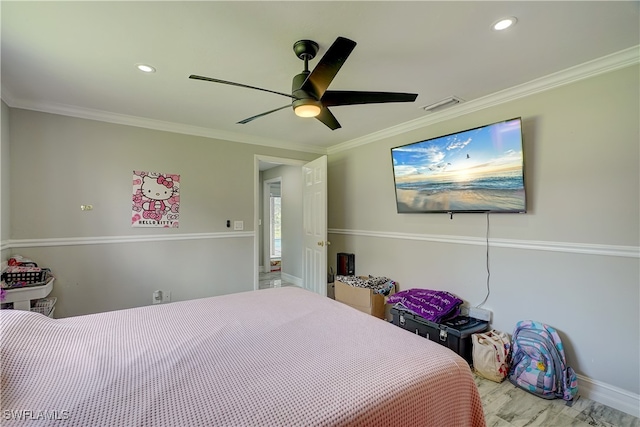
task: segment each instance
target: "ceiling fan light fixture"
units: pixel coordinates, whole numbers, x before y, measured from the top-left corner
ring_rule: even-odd
[[[300,117],[304,117],[307,118],[311,117],[315,117],[320,114],[321,108],[316,105],[301,105],[297,107],[295,107],[295,114]]]
[[[294,102],[294,111],[297,116],[307,118],[315,117],[319,115],[321,111],[321,104],[317,101],[299,100],[303,102],[298,103],[299,101]]]

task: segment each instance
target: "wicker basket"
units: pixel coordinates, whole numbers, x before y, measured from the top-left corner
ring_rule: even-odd
[[[49,268],[43,268],[39,271],[15,272],[6,272],[2,273],[1,278],[8,288],[30,286],[36,286],[45,284],[51,272]]]
[[[37,312],[43,315],[51,317],[57,298],[55,297],[47,297],[49,298],[44,298],[36,300],[33,304],[31,308],[31,312]]]

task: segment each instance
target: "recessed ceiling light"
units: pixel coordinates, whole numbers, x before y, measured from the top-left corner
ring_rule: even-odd
[[[157,70],[153,67],[149,65],[145,64],[137,64],[136,67],[141,71],[147,73],[152,73],[156,71]]]
[[[508,18],[503,18],[497,21],[492,25],[492,29],[497,31],[501,31],[511,27],[516,24],[517,20],[515,17],[506,17]]]

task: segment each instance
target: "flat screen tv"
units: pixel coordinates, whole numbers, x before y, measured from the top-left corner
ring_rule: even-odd
[[[521,118],[515,118],[455,133],[391,148],[397,208],[397,213],[482,213],[486,212],[507,213],[525,213],[526,209],[522,131]]]

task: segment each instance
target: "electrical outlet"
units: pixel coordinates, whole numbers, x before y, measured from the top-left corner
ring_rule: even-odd
[[[171,302],[171,292],[169,291],[166,291],[162,292],[162,302]]]
[[[157,290],[153,292],[152,297],[152,303],[154,304],[158,304],[163,302],[163,293],[161,290]]]
[[[243,230],[243,221],[234,221],[234,230]]]
[[[468,309],[469,315],[470,317],[489,322],[491,321],[492,313],[490,310],[485,309],[477,307],[469,307]]]

